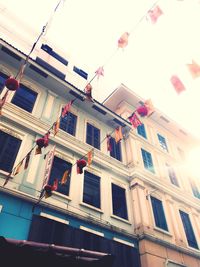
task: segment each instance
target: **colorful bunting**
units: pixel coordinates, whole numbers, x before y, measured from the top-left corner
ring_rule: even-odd
[[[175,89],[177,93],[178,94],[179,94],[183,91],[186,90],[185,87],[180,79],[175,75],[173,75],[170,80]]]
[[[53,126],[54,136],[58,133],[60,126],[60,118],[58,118],[56,122],[55,122]]]
[[[119,39],[118,42],[118,48],[125,48],[128,44],[128,40],[129,34],[130,33],[126,32],[123,34],[122,35]]]
[[[71,171],[70,170],[66,170],[63,175],[61,181],[61,185],[67,184],[66,183],[67,181],[70,176]]]
[[[14,173],[14,176],[18,174],[20,171],[23,164],[23,159],[16,167],[16,169]]]
[[[104,76],[104,71],[103,67],[99,67],[95,72],[95,73],[97,77],[98,80],[100,76]]]
[[[58,179],[55,179],[52,186],[52,191],[56,191],[58,188]]]
[[[36,140],[37,147],[35,153],[35,155],[40,154],[42,153],[41,148],[49,146],[48,145],[50,133],[48,130],[48,133],[45,134],[44,137],[40,138]]]
[[[110,133],[109,135],[108,133],[106,137],[107,139],[107,151],[110,151],[108,152],[112,151],[111,137]]]
[[[155,24],[160,16],[164,13],[163,12],[158,5],[156,6],[152,9],[148,11],[148,16],[150,17],[152,24]]]
[[[147,105],[142,105],[140,106],[136,109],[136,110],[138,114],[142,117],[143,117],[147,116],[148,112],[148,110],[146,106]]]
[[[85,88],[86,99],[93,101],[92,100],[92,87],[90,83],[88,83]]]
[[[139,119],[135,113],[132,114],[132,115],[128,117],[129,120],[134,128],[136,128],[140,125],[142,125],[142,123]]]
[[[79,159],[81,160],[77,160],[77,174],[82,174],[83,173],[83,169],[87,164],[87,162],[83,159]]]
[[[8,93],[8,90],[7,90],[3,97],[2,98],[1,100],[0,98],[0,117],[2,114],[2,108],[4,105],[5,104]]]
[[[31,153],[30,151],[26,156],[25,161],[24,169],[25,171],[28,167],[30,159]]]
[[[123,139],[122,128],[121,126],[120,126],[116,128],[115,131],[115,140],[117,144],[120,140],[122,140]]]
[[[19,88],[19,84],[18,79],[17,81],[14,77],[10,77],[5,81],[5,85],[8,90],[15,91]]]
[[[193,60],[192,59],[192,64],[187,64],[187,66],[191,74],[194,79],[200,77],[200,65],[199,65]]]
[[[70,110],[70,109],[72,105],[75,100],[72,100],[70,101],[65,105],[63,109],[62,114],[62,115],[60,116],[65,117]]]
[[[7,184],[11,177],[12,172],[10,172],[6,177],[5,181],[3,185],[3,187]]]
[[[90,150],[87,154],[87,158],[88,158],[87,162],[88,166],[90,166],[92,162],[93,156],[93,150]]]

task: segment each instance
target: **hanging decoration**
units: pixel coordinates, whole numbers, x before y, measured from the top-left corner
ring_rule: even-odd
[[[135,113],[134,111],[131,116],[128,117],[129,120],[134,128],[136,128],[141,125],[142,125],[142,123],[139,119]]]
[[[187,64],[188,69],[190,73],[194,79],[200,77],[200,65],[199,65],[193,60],[192,59],[192,64]]]
[[[95,73],[97,77],[98,80],[100,76],[104,76],[104,70],[103,66],[101,67],[99,67],[95,72]]]
[[[116,128],[115,131],[115,139],[116,143],[117,143],[123,139],[122,128],[122,126],[120,126]]]
[[[61,185],[65,185],[68,179],[70,178],[71,170],[66,170],[63,175],[61,181]]]
[[[25,158],[24,170],[26,170],[28,167],[30,159],[31,153],[32,151],[28,153]]]
[[[77,160],[77,174],[82,174],[83,172],[83,168],[86,167],[87,163],[86,160],[82,159],[78,159],[80,160]]]
[[[21,168],[23,164],[23,159],[16,167],[16,169],[14,173],[14,176],[18,174],[21,170]]]
[[[57,120],[53,125],[54,136],[58,133],[60,126],[60,118],[57,119]]]
[[[37,147],[36,148],[36,153],[34,154],[38,155],[36,154],[41,154],[42,152],[41,150],[44,146],[44,148],[48,146],[49,138],[50,134],[49,130],[48,133],[45,134],[44,137],[40,138],[36,140]]]
[[[181,80],[180,80],[178,76],[174,75],[173,75],[170,80],[172,84],[173,85],[175,90],[177,93],[178,94],[179,94],[186,90],[184,85]]]
[[[0,117],[2,114],[2,109],[6,101],[6,99],[8,94],[8,90],[7,90],[2,98],[1,100],[0,98]]]
[[[125,48],[128,44],[128,40],[129,34],[130,33],[126,32],[125,33],[124,32],[118,40],[118,48]]]
[[[148,11],[148,15],[151,20],[152,24],[155,24],[160,16],[164,13],[163,12],[159,6],[158,5]]]
[[[109,135],[108,133],[106,137],[107,143],[107,151],[111,152],[112,150],[111,137],[110,133]]]
[[[151,116],[154,112],[155,110],[152,102],[151,99],[149,99],[145,101],[144,104],[146,106],[147,110],[147,117]]]
[[[91,165],[93,158],[93,149],[91,150],[87,153],[87,163],[90,168],[90,166]]]
[[[55,179],[53,183],[53,185],[50,185],[48,184],[44,186],[44,197],[47,198],[51,196],[52,196],[52,192],[57,190],[58,188],[58,179]]]
[[[15,79],[15,78],[11,76],[12,77],[10,77],[5,81],[5,85],[8,90],[15,91],[19,88],[19,81]]]
[[[69,101],[64,107],[62,111],[62,112],[61,116],[64,117],[65,117],[70,110],[72,105],[75,100],[76,99]]]
[[[148,112],[148,110],[146,106],[147,105],[143,105],[139,106],[136,110],[136,112],[142,117],[143,117],[147,116]]]
[[[85,88],[85,90],[84,90],[86,95],[86,99],[90,100],[91,102],[92,100],[92,87],[90,83],[88,83]]]

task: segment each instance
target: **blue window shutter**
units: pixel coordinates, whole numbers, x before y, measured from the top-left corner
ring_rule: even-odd
[[[86,137],[86,143],[87,143],[93,146],[98,149],[100,149],[100,130],[92,125],[88,123],[87,124],[87,128],[86,132],[87,130]]]
[[[71,170],[72,166],[72,164],[62,159],[55,156],[53,162],[50,176],[49,183],[51,185],[53,185],[54,180],[57,179],[59,180],[57,192],[58,192],[65,195],[69,195],[70,181],[71,178],[69,177],[67,180],[66,184],[62,185],[60,183],[61,180],[65,171],[67,170]]]
[[[0,95],[1,93],[2,92],[4,87],[5,81],[8,77],[8,76],[1,72],[0,73]]]
[[[198,249],[197,241],[196,240],[193,229],[191,224],[190,219],[188,214],[180,210],[179,210],[182,221],[186,236],[188,243],[188,245],[194,248]]]
[[[100,177],[93,174],[89,172],[85,171],[84,174],[84,181],[83,198],[83,202],[93,206],[97,208],[100,208]]]
[[[126,198],[125,189],[116,185],[112,183],[112,200],[113,214],[117,216],[127,220],[128,219],[127,210]]]
[[[157,134],[160,145],[162,149],[168,152],[168,149],[166,141],[164,137],[159,134]]]
[[[110,139],[111,145],[112,151],[111,149],[110,156],[120,161],[122,161],[121,152],[121,142],[116,143],[115,139],[112,137]]]
[[[21,144],[21,140],[10,135],[2,131],[0,131],[0,169],[5,171],[7,172],[11,172],[12,169],[18,152]]]
[[[151,154],[145,150],[143,149],[141,149],[142,155],[144,166],[146,169],[154,173],[155,172],[154,169],[152,158]]]
[[[164,230],[168,231],[168,229],[165,216],[163,207],[162,202],[158,199],[155,198],[151,196],[151,200],[153,212],[156,226]]]
[[[70,134],[74,136],[75,136],[76,130],[77,116],[73,114],[70,112],[69,111],[65,117],[61,117],[60,124],[60,129],[61,129]]]
[[[147,138],[144,124],[141,124],[143,125],[139,125],[137,128],[137,131],[139,135],[143,136],[146,140]]]
[[[21,108],[31,113],[33,109],[37,96],[37,93],[34,91],[30,89],[23,85],[20,85],[20,87],[15,93],[12,99],[11,103],[12,103]]]

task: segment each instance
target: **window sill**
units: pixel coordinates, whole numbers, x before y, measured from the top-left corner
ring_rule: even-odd
[[[118,220],[130,225],[131,225],[130,221],[127,220],[112,214],[111,217]]]
[[[80,205],[88,208],[103,214],[103,211],[100,209],[86,203],[82,202],[81,201]]]
[[[172,233],[171,235],[169,232],[158,227],[154,227],[154,231],[155,230],[162,233],[167,235],[171,237],[172,237]]]
[[[66,200],[71,201],[72,199],[68,196],[55,191],[53,191],[52,194],[52,196],[59,199],[62,198]]]

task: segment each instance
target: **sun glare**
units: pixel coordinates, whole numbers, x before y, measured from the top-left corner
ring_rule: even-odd
[[[189,173],[190,173],[195,176],[195,177],[200,179],[200,147],[196,147],[195,149],[191,150],[188,156],[188,158],[186,164],[186,168],[188,169]]]

